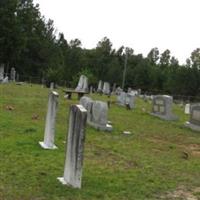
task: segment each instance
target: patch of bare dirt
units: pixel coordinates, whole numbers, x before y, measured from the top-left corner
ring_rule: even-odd
[[[195,197],[195,193],[196,193],[200,192],[200,187],[194,188],[192,190],[188,190],[184,187],[180,187],[178,188],[174,191],[173,192],[169,192],[166,194],[161,196],[160,199],[167,199],[165,200],[169,199],[172,200],[170,199],[174,200],[178,199],[179,200],[199,200],[199,199],[196,195]]]

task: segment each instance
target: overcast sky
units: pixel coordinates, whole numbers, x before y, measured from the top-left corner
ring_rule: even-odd
[[[89,48],[95,48],[97,43],[105,36],[109,38],[116,49],[123,45],[134,49],[135,54],[142,53],[145,57],[152,47],[158,47],[161,53],[166,49],[171,50],[171,55],[176,57],[181,63],[185,63],[186,58],[189,58],[192,51],[200,46],[200,0],[34,0],[34,2],[40,4],[40,11],[47,19],[49,18],[54,21],[54,25],[58,32],[63,32],[68,41],[76,38],[80,39],[82,43],[82,47]]]

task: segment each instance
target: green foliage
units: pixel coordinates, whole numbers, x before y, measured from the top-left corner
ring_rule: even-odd
[[[73,88],[77,84],[80,74],[87,74],[90,84],[96,85],[99,80],[108,81],[112,84],[115,83],[120,86],[122,85],[122,77],[124,69],[125,55],[128,54],[127,69],[125,87],[141,88],[144,92],[163,93],[167,93],[177,95],[187,95],[196,96],[200,95],[200,86],[199,82],[200,72],[200,48],[195,49],[191,54],[191,57],[186,60],[186,64],[181,66],[176,58],[172,56],[170,50],[167,49],[160,54],[159,49],[156,47],[151,49],[146,58],[141,54],[135,55],[133,49],[123,46],[118,49],[113,49],[113,45],[109,38],[105,37],[97,43],[96,47],[92,49],[87,49],[81,48],[81,41],[77,38],[67,42],[63,33],[59,33],[56,38],[53,21],[49,19],[45,19],[41,14],[39,9],[39,5],[34,5],[32,0],[2,0],[0,3],[0,25],[1,29],[0,34],[0,63],[4,63],[6,67],[6,74],[10,71],[11,67],[15,67],[23,81],[28,79],[28,77],[35,77],[39,80],[42,77],[50,81],[66,83]]]

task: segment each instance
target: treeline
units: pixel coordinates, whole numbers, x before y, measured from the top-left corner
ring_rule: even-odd
[[[200,48],[195,49],[184,65],[180,65],[177,59],[171,55],[168,49],[161,53],[159,52],[158,48],[153,48],[145,58],[142,54],[135,55],[133,48],[124,48],[123,46],[118,49],[114,49],[110,40],[106,37],[97,43],[96,47],[92,49],[87,49],[81,48],[81,42],[78,38],[68,42],[62,33],[56,34],[52,20],[46,20],[41,14],[39,10],[39,5],[34,5],[32,0],[0,0],[0,63],[5,63],[7,73],[14,66],[21,77],[27,77],[31,76],[35,77],[44,78],[50,81],[58,82],[61,80],[66,80],[69,86],[74,87],[78,80],[79,74],[84,74],[89,77],[90,84],[97,84],[98,80],[107,81],[111,83],[116,83],[121,87],[125,58],[127,55],[127,67],[125,87],[140,88],[144,91],[149,91],[157,93],[166,93],[180,95],[186,95],[195,96],[200,95]]]

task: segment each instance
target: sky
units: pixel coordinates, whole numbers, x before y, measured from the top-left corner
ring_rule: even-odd
[[[54,26],[57,30],[58,34],[60,32],[64,33],[65,37],[68,41],[77,38],[82,41],[82,48],[95,48],[98,42],[105,36],[109,38],[113,45],[113,48],[117,49],[122,46],[133,48],[135,54],[142,53],[145,57],[153,47],[158,47],[160,53],[167,49],[171,50],[171,55],[176,57],[182,65],[185,61],[185,60],[190,57],[192,51],[200,46],[200,0],[34,0],[34,3],[39,3],[41,13],[47,19],[51,18],[54,22]]]

